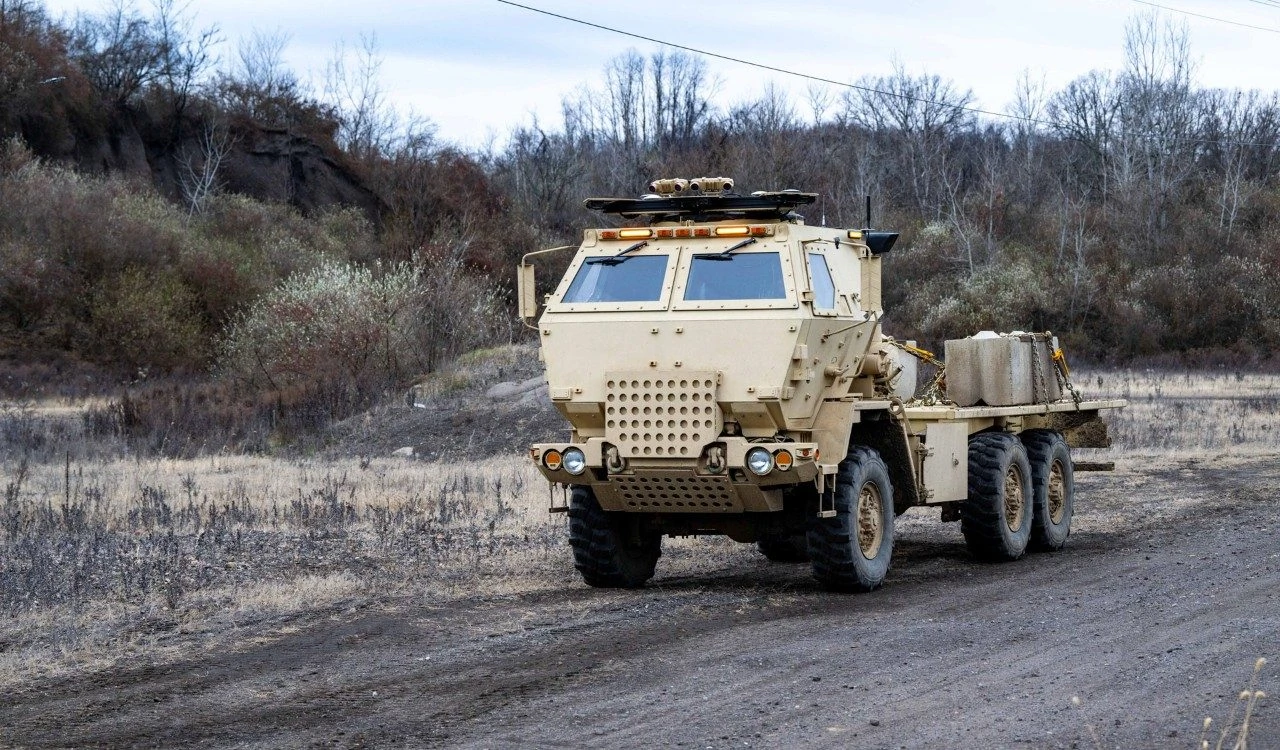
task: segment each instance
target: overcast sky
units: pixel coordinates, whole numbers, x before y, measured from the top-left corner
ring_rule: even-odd
[[[981,108],[1004,110],[1024,69],[1045,80],[1051,91],[1093,69],[1118,69],[1122,64],[1125,20],[1151,9],[1133,0],[896,0],[892,2],[684,0],[680,2],[590,2],[586,0],[521,0],[523,4],[668,41],[839,81],[889,73],[895,55],[911,73],[936,73],[974,91]],[[392,0],[194,0],[190,6],[201,25],[218,25],[227,41],[221,54],[229,56],[237,39],[255,30],[282,31],[291,39],[285,56],[296,72],[319,83],[325,63],[340,40],[355,43],[361,34],[374,33],[384,59],[383,86],[398,109],[431,118],[443,139],[476,148],[537,115],[546,125],[557,125],[560,99],[583,84],[598,85],[606,61],[632,47],[648,54],[659,46],[537,14],[490,0],[396,2]],[[1159,5],[1264,28],[1247,28],[1176,12],[1167,15],[1188,26],[1200,85],[1279,90],[1280,82],[1280,0],[1157,0]],[[808,81],[713,59],[708,64],[721,83],[716,102],[721,108],[758,96],[769,80],[789,90],[802,113]],[[47,0],[54,14],[102,10],[106,1]]]

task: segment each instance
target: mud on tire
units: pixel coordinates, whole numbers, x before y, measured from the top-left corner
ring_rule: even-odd
[[[1064,438],[1057,431],[1036,429],[1023,432],[1020,437],[1026,449],[1031,469],[1033,518],[1029,548],[1036,551],[1054,551],[1063,547],[1069,535],[1074,503],[1074,489],[1073,466],[1069,447]]]
[[[832,518],[812,518],[807,536],[814,577],[827,589],[845,592],[871,591],[882,583],[891,565],[894,528],[893,490],[886,465],[875,450],[854,445],[839,466],[834,494],[836,516]]]
[[[637,588],[653,577],[657,561],[661,554],[661,535],[654,532],[641,532],[631,527],[632,520],[603,512],[590,487],[572,486],[568,512],[570,540],[576,567],[586,583],[594,587],[617,588]]]
[[[1018,559],[1026,551],[1031,535],[1033,514],[1032,503],[1032,474],[1026,451],[1021,441],[1014,434],[994,432],[977,434],[970,441],[968,455],[968,498],[960,503],[961,528],[968,547],[975,557],[988,561],[1005,561]]]

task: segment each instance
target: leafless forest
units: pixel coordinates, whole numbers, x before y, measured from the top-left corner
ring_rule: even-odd
[[[380,53],[373,37],[339,46],[324,73],[308,81],[282,64],[287,35],[261,32],[232,46],[172,1],[54,19],[37,0],[6,0],[0,7],[0,248],[0,336],[8,374],[0,384],[10,396],[103,395],[114,398],[99,426],[133,433],[142,449],[189,454],[228,446],[258,449],[359,410],[470,348],[513,341],[509,269],[522,252],[572,241],[583,226],[600,221],[580,207],[585,195],[639,193],[655,175],[732,174],[743,190],[797,188],[823,194],[807,221],[861,226],[865,196],[872,196],[875,223],[904,234],[886,269],[886,304],[893,333],[930,343],[983,328],[1052,329],[1074,357],[1091,361],[1251,365],[1273,361],[1280,338],[1280,183],[1280,102],[1274,92],[1205,89],[1196,83],[1196,51],[1186,28],[1165,15],[1135,15],[1127,28],[1123,69],[1086,71],[1060,91],[1025,75],[1006,113],[988,114],[961,82],[899,64],[889,76],[867,77],[854,70],[817,71],[850,86],[812,85],[802,97],[766,87],[754,101],[724,101],[703,59],[683,52],[624,52],[592,81],[566,81],[561,116],[556,122],[522,122],[488,148],[466,151],[434,137],[431,122],[399,115],[379,83]]]

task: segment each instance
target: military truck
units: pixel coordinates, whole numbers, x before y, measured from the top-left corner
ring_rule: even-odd
[[[1072,448],[1109,445],[1100,411],[1125,405],[1123,401],[1086,400],[1071,386],[1064,356],[1050,333],[993,334],[946,342],[948,364],[917,394],[917,361],[945,364],[910,342],[899,342],[883,333],[882,261],[899,236],[889,231],[859,230],[807,225],[797,211],[818,196],[793,190],[737,194],[730,178],[657,179],[640,198],[591,198],[584,205],[607,216],[609,227],[585,229],[581,244],[529,253],[518,267],[519,315],[537,331],[552,402],[572,427],[568,439],[532,445],[529,456],[552,485],[551,511],[567,513],[574,563],[588,585],[637,588],[653,577],[664,537],[720,535],[755,545],[772,561],[810,561],[816,581],[835,591],[868,591],[882,585],[892,561],[895,516],[913,507],[939,508],[942,520],[956,520],[973,555],[991,561],[1019,559],[1026,550],[1059,550],[1068,538],[1074,503]],[[577,250],[555,290],[538,300],[533,258],[571,248]]]

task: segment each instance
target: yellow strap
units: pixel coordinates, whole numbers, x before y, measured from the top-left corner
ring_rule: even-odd
[[[1064,376],[1069,376],[1070,371],[1065,358],[1065,355],[1062,349],[1058,349],[1052,354],[1052,358],[1055,362],[1059,363],[1063,371]]]

